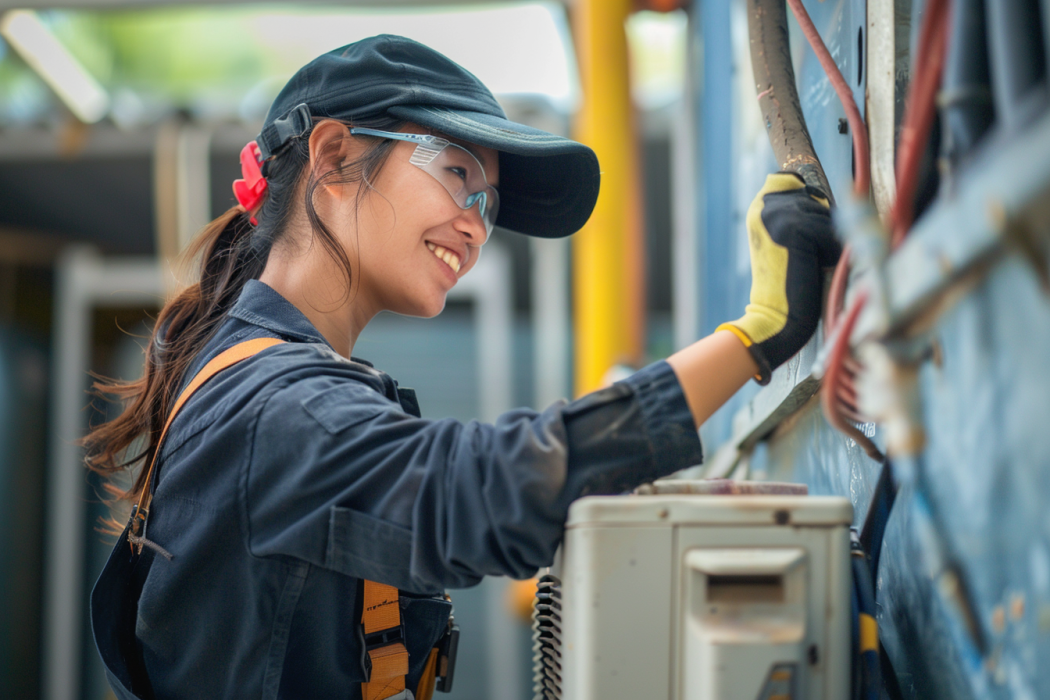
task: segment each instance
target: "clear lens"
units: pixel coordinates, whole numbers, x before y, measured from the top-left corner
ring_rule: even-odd
[[[433,138],[431,142],[418,145],[410,161],[434,177],[450,193],[457,205],[464,209],[469,209],[476,206],[485,225],[487,234],[491,232],[498,214],[499,206],[499,199],[497,191],[488,185],[484,170],[480,163],[469,151],[444,139]]]
[[[441,183],[461,208],[468,210],[476,206],[488,234],[492,231],[499,212],[499,196],[497,191],[488,184],[483,166],[468,150],[443,138],[427,134],[398,133],[353,126],[350,130],[351,135],[361,135],[405,141],[417,144],[410,162],[430,174]]]

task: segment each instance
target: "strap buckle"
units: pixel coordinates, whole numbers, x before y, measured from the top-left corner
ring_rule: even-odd
[[[361,627],[362,637],[367,651],[404,641],[404,636],[403,625],[387,629],[374,632],[370,634],[365,633],[363,623]]]
[[[370,654],[373,650],[399,643],[404,645],[405,641],[403,623],[399,626],[377,631],[366,635],[363,623],[358,626],[358,635],[362,646],[361,665],[366,683],[371,681],[372,663]]]
[[[291,141],[302,136],[312,128],[312,116],[309,106],[304,103],[300,103],[290,111],[272,123],[272,131],[267,132],[265,137],[262,133],[257,139],[262,159],[266,160],[281,153]]]
[[[139,505],[137,504],[132,507],[129,521],[128,534],[128,542],[133,554],[140,554],[142,548],[140,544],[136,549],[136,539],[145,537],[145,531],[146,521],[148,514],[148,509],[144,508],[140,509]]]

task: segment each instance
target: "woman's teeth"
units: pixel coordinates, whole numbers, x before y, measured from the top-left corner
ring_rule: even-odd
[[[461,264],[459,256],[455,253],[439,245],[427,242],[427,248],[447,264],[458,274]]]

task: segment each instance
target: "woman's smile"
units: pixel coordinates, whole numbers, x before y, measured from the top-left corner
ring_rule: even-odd
[[[448,249],[443,246],[428,242],[426,244],[428,248],[437,258],[441,260],[452,269],[452,271],[458,275],[461,265],[461,260],[459,255],[455,252]]]

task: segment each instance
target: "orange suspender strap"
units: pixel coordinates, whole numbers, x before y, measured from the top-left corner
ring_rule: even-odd
[[[431,649],[421,677],[415,693],[415,700],[431,700],[436,687],[436,681],[439,659],[439,649],[435,647]]]
[[[181,408],[196,391],[215,374],[268,348],[285,341],[272,338],[259,338],[237,344],[219,354],[205,365],[178,397],[158,440],[154,455],[147,472],[145,482],[137,504],[133,509],[129,541],[133,551],[141,552],[146,520],[152,498],[152,482],[154,469],[161,451],[161,446],[174,419]]]
[[[371,670],[368,681],[362,684],[362,700],[384,700],[404,693],[410,658],[401,632],[401,618],[398,589],[392,586],[365,580],[362,619],[365,647]]]

